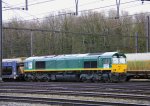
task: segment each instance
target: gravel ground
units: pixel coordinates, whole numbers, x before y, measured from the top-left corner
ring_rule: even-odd
[[[121,99],[115,98],[110,98],[94,97],[90,97],[76,96],[58,95],[45,95],[39,94],[41,95],[35,94],[24,94],[18,93],[20,94],[14,93],[0,93],[1,96],[7,96],[11,95],[12,96],[23,97],[21,96],[26,97],[35,97],[50,98],[58,98],[62,99],[77,100],[82,100],[97,101],[110,102],[114,102],[119,103],[117,102],[122,103],[132,103],[141,104],[150,105],[150,101],[136,100]],[[6,105],[8,104],[4,105],[3,104],[1,105],[0,103],[0,106],[35,106],[35,104],[31,105],[33,104],[25,104],[23,103],[22,105],[22,103],[18,105],[14,105],[10,104],[12,105]],[[41,105],[38,105],[36,103],[36,106],[41,106]],[[42,106],[48,106],[46,105],[42,105]]]
[[[0,106],[52,106],[52,105],[48,105],[40,104],[34,104],[26,103],[12,102],[0,102]],[[55,105],[53,105],[53,106],[57,106]]]

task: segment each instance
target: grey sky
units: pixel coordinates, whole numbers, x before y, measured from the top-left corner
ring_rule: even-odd
[[[45,17],[46,16],[51,13],[56,14],[57,16],[58,12],[65,11],[74,11],[75,13],[75,0],[28,0],[29,8],[29,10],[27,11],[18,9],[24,7],[25,3],[25,0],[3,0],[3,21],[8,21],[14,17],[21,18],[19,19],[25,20]],[[93,9],[93,11],[102,11],[106,13],[107,14],[110,9],[116,9],[116,0],[79,0],[79,12],[85,10]],[[144,2],[143,6],[140,0],[121,0],[120,11],[127,11],[130,13],[128,14],[133,14],[141,12],[150,12],[149,6],[150,8],[150,2]],[[17,9],[15,9],[16,7]]]

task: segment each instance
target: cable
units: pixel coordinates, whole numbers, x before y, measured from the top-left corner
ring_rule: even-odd
[[[40,4],[49,2],[56,1],[54,0],[45,0],[47,1],[33,3],[32,4],[28,4],[28,6],[31,6]],[[4,11],[14,9],[25,9],[21,6],[22,7],[17,7],[11,6],[13,7],[7,7],[9,8],[2,11]],[[5,7],[4,7],[2,8],[7,8]]]
[[[13,9],[21,10],[25,8],[15,7],[13,7],[9,4],[3,1],[1,1],[5,4],[10,6],[4,7],[2,8],[8,8],[2,11],[9,10],[15,10]]]
[[[105,6],[96,8],[85,10],[78,11],[80,12],[84,12],[93,10],[105,8],[112,7],[116,6],[116,4],[112,4],[112,5]],[[138,2],[134,0],[132,1],[121,3],[119,4],[121,5],[126,4],[134,2]]]
[[[10,7],[10,4],[7,3],[2,1],[4,3],[9,7]],[[18,13],[17,12],[13,10],[14,13]],[[24,18],[19,15],[23,20]]]
[[[24,12],[24,13],[29,15],[30,16],[35,17],[33,18],[37,20],[38,18],[35,16],[24,11],[20,11],[23,12]],[[10,4],[9,4],[5,2],[4,3],[10,7]],[[19,16],[22,18],[24,17]],[[13,11],[15,12],[14,9]]]
[[[93,9],[89,9],[89,10],[82,10],[78,12],[89,11],[90,10],[100,9],[100,8],[108,8],[108,7],[116,6],[116,4],[113,4],[113,5],[108,5],[109,6],[99,7],[99,8],[93,8]],[[49,0],[46,1],[43,1],[43,2],[37,2],[37,3],[30,4],[27,6],[36,5],[36,4],[46,3],[46,2],[54,1],[54,0],[51,0],[49,1]],[[125,2],[124,3],[120,3],[121,6],[122,4],[127,4],[127,3],[137,2],[136,0],[133,1]],[[83,6],[83,5],[89,4],[90,2],[89,3],[86,3],[78,6]],[[69,8],[65,8],[65,9],[69,9]],[[55,12],[55,11],[52,11],[52,12]],[[70,7],[71,8],[71,7]],[[64,10],[64,9],[63,9]],[[5,10],[4,11],[5,11]],[[58,11],[58,10],[57,10]]]
[[[96,0],[96,1],[85,3],[78,6],[83,6],[93,3],[99,2],[99,0]],[[54,10],[56,11],[49,12],[38,14],[36,15],[47,14],[50,13],[48,14],[58,12],[60,10]],[[63,10],[74,8],[75,7],[70,7],[62,9]]]
[[[31,6],[40,4],[49,2],[56,1],[54,0],[46,0],[48,1],[39,2],[30,4],[27,6]]]
[[[101,7],[88,10],[83,10],[78,12],[81,12],[88,11],[96,9],[105,8],[109,7],[116,6],[115,4],[113,5],[112,5]],[[122,3],[120,4],[125,4],[133,2],[137,2],[135,1],[136,0],[132,1]],[[59,14],[55,16],[61,16]],[[41,19],[43,18],[39,18],[37,19]],[[66,13],[69,14],[71,13]],[[45,13],[44,12],[44,14],[45,14]],[[44,16],[44,18],[45,18],[45,17]]]
[[[29,2],[32,4],[37,3],[40,3],[38,2],[34,2],[37,0],[33,0]],[[18,3],[20,4],[13,5],[11,6],[15,7],[19,5],[24,5],[24,3]],[[49,0],[45,0],[47,1]],[[53,0],[54,1],[56,0]],[[43,2],[44,2],[44,1],[43,0]],[[34,3],[32,3],[32,2],[33,2]],[[52,1],[52,0],[51,0],[51,1]]]
[[[78,12],[82,13],[80,12],[84,12],[94,10],[104,8],[112,7],[116,6],[116,4],[112,4],[114,5],[110,5],[101,7],[91,9],[78,11]],[[126,4],[134,2],[137,2],[135,0],[133,1],[121,3],[122,4]],[[57,15],[55,16],[60,16],[58,15]],[[54,10],[53,12],[55,12]],[[50,13],[52,13],[51,11]],[[67,14],[68,14],[68,13],[67,12]]]
[[[44,18],[35,18],[38,19],[38,20],[45,19],[45,18],[49,18],[49,17],[44,17]],[[131,3],[131,2],[135,2],[136,1],[124,2],[123,4]],[[61,14],[59,14],[51,17],[60,16]],[[35,20],[35,19],[25,20],[25,21]],[[115,17],[113,17],[108,19],[115,19]],[[99,8],[106,8],[106,6],[105,7],[99,7]],[[66,13],[66,16],[67,14],[71,14],[71,13]],[[89,11],[89,10],[84,10],[84,11]],[[120,16],[120,17],[125,17],[125,16]],[[107,6],[107,7],[110,7],[110,6]],[[132,17],[133,15],[131,15]],[[111,6],[112,6],[112,5]],[[113,5],[114,6],[114,5]],[[63,14],[64,15],[64,14]],[[135,15],[135,14],[134,15]]]
[[[36,21],[39,22],[39,18],[38,18],[35,16],[31,14],[24,11],[21,11],[24,13],[29,15],[30,16],[34,17],[34,20],[38,20]]]

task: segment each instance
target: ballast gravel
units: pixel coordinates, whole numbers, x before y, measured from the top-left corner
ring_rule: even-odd
[[[28,94],[18,93],[20,94],[16,93],[0,93],[1,96],[10,96],[25,97],[34,97],[49,98],[54,98],[61,99],[76,100],[82,100],[95,101],[108,102],[123,103],[129,103],[133,104],[134,103],[144,105],[150,105],[150,101],[136,100],[127,99],[111,98],[94,97],[88,97],[78,96],[62,95],[47,95],[39,94],[41,95],[37,94]],[[41,104],[37,104],[21,103],[14,103],[16,102],[12,103],[8,103],[8,104],[4,102],[0,102],[0,106],[41,106]],[[43,105],[42,103],[42,106],[50,106],[48,105]]]
[[[52,105],[47,105],[41,104],[43,105],[39,104],[36,104],[26,103],[12,102],[0,102],[0,106],[50,106]],[[53,104],[53,106],[54,106],[54,105]]]

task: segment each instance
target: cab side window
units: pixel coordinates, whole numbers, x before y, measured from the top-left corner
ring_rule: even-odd
[[[25,62],[25,69],[32,69],[33,68],[32,63],[33,62]]]
[[[45,68],[46,64],[45,66],[45,61],[36,61],[35,66],[36,69],[45,69]]]
[[[110,59],[106,58],[104,59],[103,60],[103,64],[110,64]]]
[[[111,59],[109,58],[104,58],[102,59],[103,67],[104,68],[109,68],[111,64]]]

